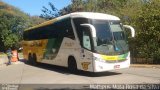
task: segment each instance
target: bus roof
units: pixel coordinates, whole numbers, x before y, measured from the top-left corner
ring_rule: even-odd
[[[88,12],[74,12],[76,13],[71,13],[71,17],[74,18],[83,17],[84,18],[95,19],[108,20],[121,20],[117,17],[112,15],[102,13]]]
[[[93,19],[108,20],[121,20],[117,17],[112,15],[100,13],[90,12],[76,12],[72,13],[58,17],[54,19],[47,21],[41,24],[35,26],[25,30],[29,30],[40,27],[52,24],[52,23],[65,18],[84,18]]]

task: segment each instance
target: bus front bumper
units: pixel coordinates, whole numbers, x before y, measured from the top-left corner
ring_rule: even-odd
[[[125,68],[129,68],[130,64],[130,59],[128,59],[122,62],[113,63],[109,63],[98,61],[95,60],[94,63],[94,71],[92,72],[102,72],[112,70]]]

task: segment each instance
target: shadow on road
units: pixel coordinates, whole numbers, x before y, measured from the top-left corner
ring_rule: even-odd
[[[25,63],[25,64],[29,65],[43,69],[44,69],[56,72],[63,74],[70,75],[76,75],[83,76],[94,77],[109,76],[118,75],[122,73],[113,72],[109,71],[103,72],[93,73],[95,72],[89,72],[85,71],[77,70],[77,72],[73,73],[69,72],[69,70],[65,67],[64,67],[53,65],[48,64],[38,63],[38,65],[32,65],[27,62],[25,61],[27,60],[20,60],[20,61]]]

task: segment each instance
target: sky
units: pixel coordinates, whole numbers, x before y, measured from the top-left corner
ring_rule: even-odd
[[[42,10],[41,12],[43,6],[48,7],[46,8],[50,8],[48,4],[48,2],[52,2],[58,10],[61,9],[66,6],[70,4],[71,2],[71,0],[1,0],[4,2],[10,5],[14,6],[18,8],[22,11],[32,16],[37,15],[38,15],[42,14]]]

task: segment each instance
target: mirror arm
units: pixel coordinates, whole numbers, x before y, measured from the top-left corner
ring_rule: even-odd
[[[132,27],[128,25],[123,25],[124,27],[131,30],[131,33],[132,37],[135,37],[135,29]]]
[[[91,31],[93,39],[94,37],[95,39],[93,42],[96,47],[97,45],[97,44],[95,40],[96,40],[96,30],[94,26],[90,24],[79,24],[82,26],[89,27]]]
[[[85,26],[91,28],[91,30],[93,37],[96,37],[96,30],[94,26],[90,24],[81,24],[81,26]]]

